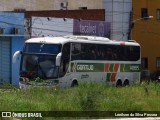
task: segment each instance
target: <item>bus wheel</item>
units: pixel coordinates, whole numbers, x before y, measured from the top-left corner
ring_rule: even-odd
[[[123,86],[125,86],[129,85],[129,80],[125,80],[123,84]]]
[[[77,80],[73,80],[71,86],[72,87],[78,86],[78,81]]]
[[[122,86],[122,81],[120,80],[118,80],[116,84],[116,87],[118,87]]]

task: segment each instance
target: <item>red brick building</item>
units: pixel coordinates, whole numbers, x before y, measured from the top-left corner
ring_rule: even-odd
[[[105,21],[105,10],[103,9],[94,9],[92,10],[55,10],[39,11],[25,11],[25,18],[31,18],[31,16],[47,17],[51,17],[64,18],[71,18],[75,19],[90,20],[101,21]]]

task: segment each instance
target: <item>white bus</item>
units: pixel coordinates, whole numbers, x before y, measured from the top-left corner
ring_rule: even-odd
[[[136,42],[132,40],[128,41],[129,42],[111,40],[107,38],[102,37],[84,36],[67,36],[63,37],[51,37],[33,38],[26,41],[23,51],[17,51],[13,57],[13,61],[16,62],[17,53],[21,53],[20,74],[20,86],[33,85],[55,86],[56,85],[62,87],[66,87],[78,85],[79,83],[90,82],[97,82],[97,83],[113,85],[118,86],[127,85],[135,83],[140,82],[140,66],[141,62],[140,55],[140,45]]]

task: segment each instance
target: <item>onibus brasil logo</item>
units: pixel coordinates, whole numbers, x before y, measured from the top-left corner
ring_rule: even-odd
[[[31,117],[42,117],[42,113],[38,112],[2,112],[1,115],[2,113],[2,117],[8,118],[13,117],[14,118],[18,117],[22,118],[26,117],[30,118]]]

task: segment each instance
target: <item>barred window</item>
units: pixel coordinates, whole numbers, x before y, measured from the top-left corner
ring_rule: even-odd
[[[160,70],[160,57],[157,57],[156,62],[157,70]]]
[[[148,69],[148,58],[144,57],[141,59],[142,70],[143,69]]]
[[[147,20],[148,14],[148,9],[146,8],[141,8],[141,18],[146,18]]]
[[[157,15],[157,20],[160,20],[160,9],[157,9],[156,13]]]

